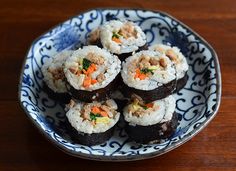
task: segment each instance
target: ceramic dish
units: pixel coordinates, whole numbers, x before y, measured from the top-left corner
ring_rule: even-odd
[[[38,38],[32,43],[24,62],[20,79],[19,90],[19,101],[26,114],[32,122],[48,140],[67,153],[79,157],[93,160],[110,161],[123,161],[138,160],[152,157],[160,155],[174,149],[189,140],[204,128],[213,118],[216,114],[220,104],[221,94],[221,77],[219,64],[217,56],[212,47],[202,38],[188,27],[168,14],[162,12],[137,9],[97,9],[85,12],[68,20],[52,29]],[[121,123],[116,130],[114,135],[110,140],[103,144],[89,147],[77,144],[70,140],[65,124],[65,114],[63,108],[58,102],[51,99],[48,96],[42,89],[42,77],[41,67],[45,60],[55,54],[65,49],[75,49],[85,43],[89,32],[100,25],[107,21],[116,18],[124,18],[136,22],[146,33],[149,44],[160,43],[168,44],[179,47],[186,56],[190,68],[188,73],[189,79],[185,88],[175,95],[177,102],[177,108],[179,123],[177,130],[173,136],[160,144],[144,145],[137,144],[128,140],[128,137],[124,131]]]

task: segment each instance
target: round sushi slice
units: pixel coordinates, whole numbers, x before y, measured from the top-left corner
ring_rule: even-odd
[[[178,119],[177,115],[175,112],[175,98],[171,95],[163,99],[154,101],[150,103],[145,103],[137,97],[132,97],[132,102],[123,109],[124,119],[127,123],[125,129],[131,140],[133,140],[136,142],[145,144],[146,143],[151,143],[160,142],[161,139],[165,139],[171,136],[175,131],[177,127]]]
[[[167,97],[169,95],[175,90],[176,82],[176,71],[174,66],[170,59],[164,55],[160,54],[159,52],[151,51],[145,50],[147,51],[141,51],[137,53],[132,56],[127,58],[125,62],[123,62],[123,68],[121,72],[122,78],[125,85],[123,89],[124,94],[130,97],[133,94],[140,96],[144,101],[149,102]]]
[[[41,69],[43,74],[44,88],[47,93],[53,98],[58,99],[67,103],[70,97],[67,91],[66,85],[66,81],[65,76],[63,71],[64,65],[64,63],[68,57],[72,54],[72,51],[67,50],[63,50],[65,51],[60,52],[51,58],[48,59],[44,64]]]
[[[179,48],[161,44],[157,44],[149,47],[150,50],[153,50],[161,53],[167,56],[174,64],[176,68],[177,83],[176,90],[177,91],[181,89],[186,85],[188,78],[187,72],[189,67],[186,59],[184,55],[181,53]]]
[[[90,36],[90,42],[99,42],[100,39],[100,43],[98,43],[98,46],[102,45],[101,46],[109,51],[114,54],[118,55],[119,59],[123,61],[126,58],[136,51],[142,50],[146,48],[147,50],[146,41],[146,36],[145,34],[139,26],[134,23],[130,21],[122,20],[124,21],[118,20],[112,20],[105,23],[105,24],[101,26],[97,29],[92,32]]]
[[[112,89],[116,86],[116,82],[119,81],[119,74],[121,67],[121,63],[117,56],[113,55],[107,51],[96,46],[85,46],[81,49],[77,50],[66,60],[65,65],[64,72],[68,82],[68,88],[70,93],[73,97],[82,101],[90,102],[94,100],[103,100],[110,96],[109,95]]]
[[[114,127],[118,121],[121,113],[117,112],[117,105],[114,100],[110,99],[108,100],[99,102],[95,101],[91,103],[87,103],[81,102],[76,103],[72,100],[68,106],[69,106],[69,110],[66,114],[66,116],[69,122],[73,128],[73,130],[71,134],[74,140],[78,141],[81,144],[90,146],[100,144],[104,142],[110,138],[113,135]]]

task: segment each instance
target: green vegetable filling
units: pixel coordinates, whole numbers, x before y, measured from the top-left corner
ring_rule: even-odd
[[[119,39],[121,35],[118,33],[113,32],[112,38],[116,38]]]
[[[140,106],[144,109],[147,110],[149,108],[146,106]]]
[[[85,58],[84,58],[82,63],[83,67],[83,69],[87,70],[91,64],[92,62],[89,60]]]
[[[150,72],[151,74],[155,74],[154,73],[152,69],[144,68],[140,70],[142,74],[143,73],[146,74]]]
[[[97,117],[101,117],[101,115],[99,114],[95,114],[91,112],[90,113],[90,117],[91,121],[95,120],[96,122]]]

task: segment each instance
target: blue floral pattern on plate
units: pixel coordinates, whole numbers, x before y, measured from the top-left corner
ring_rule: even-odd
[[[198,35],[182,23],[174,18],[163,12],[151,11],[136,9],[96,9],[84,13],[74,17],[57,26],[43,35],[33,42],[26,57],[22,70],[19,87],[19,99],[21,104],[27,115],[37,127],[47,138],[62,150],[72,155],[93,160],[116,161],[138,160],[160,155],[165,153],[177,147],[190,139],[206,126],[215,115],[219,107],[221,95],[221,78],[219,65],[216,53],[209,44]],[[65,49],[74,49],[85,44],[89,32],[110,19],[123,18],[136,22],[143,29],[147,36],[148,44],[161,43],[179,47],[186,56],[190,67],[188,74],[189,78],[188,82],[184,89],[175,95],[177,102],[177,111],[179,114],[179,125],[174,135],[168,139],[159,144],[145,145],[138,144],[129,141],[121,122],[116,130],[114,135],[110,140],[103,144],[91,147],[78,144],[72,141],[68,135],[65,122],[65,113],[62,106],[58,102],[51,99],[48,96],[42,89],[42,76],[41,67],[46,59]]]

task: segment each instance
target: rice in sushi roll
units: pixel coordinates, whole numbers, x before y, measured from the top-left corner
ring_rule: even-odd
[[[77,102],[71,101],[69,105],[68,104],[69,110],[66,114],[66,116],[69,122],[73,128],[73,131],[71,131],[71,135],[73,139],[77,141],[81,144],[90,146],[100,144],[104,142],[110,138],[113,134],[114,128],[119,119],[121,113],[117,112],[117,105],[114,100],[110,99],[108,100],[99,102],[95,101],[91,103]]]
[[[109,95],[110,91],[115,87],[117,82],[119,78],[118,74],[119,74],[121,67],[121,63],[117,56],[111,54],[107,51],[96,46],[84,46],[83,48],[75,51],[67,60],[65,64],[64,72],[68,82],[68,88],[70,93],[73,97],[82,101],[90,102],[94,100],[103,100],[110,96]]]
[[[63,69],[64,69],[64,63],[68,57],[72,54],[72,51],[65,50],[61,52],[60,52],[51,58],[48,59],[44,64],[41,69],[44,77],[43,76],[44,85],[44,89],[49,95],[51,97],[55,99],[59,99],[61,101],[67,102],[70,98],[70,97],[67,92],[66,83],[66,81]]]
[[[89,39],[90,44],[96,44],[106,49],[112,53],[117,55],[121,61],[122,61],[133,53],[133,52],[146,49],[146,36],[145,34],[139,26],[134,23],[130,21],[122,20],[112,20],[107,22],[103,25],[91,32]]]
[[[147,51],[141,51],[137,53],[132,56],[127,58],[125,62],[123,62],[123,68],[121,72],[122,79],[125,84],[123,91],[124,94],[130,97],[133,94],[140,96],[144,101],[149,102],[167,97],[169,95],[175,90],[176,82],[176,71],[170,59],[164,55],[160,54],[159,52],[151,51],[145,50]]]
[[[171,95],[163,99],[154,101],[150,103],[145,103],[137,97],[132,97],[132,102],[123,109],[124,119],[127,123],[125,129],[130,139],[136,142],[146,144],[144,143],[149,143],[160,142],[161,139],[165,139],[170,137],[175,131],[177,127],[178,119],[177,115],[175,112],[175,98]]]
[[[167,56],[174,64],[176,68],[177,83],[176,87],[176,91],[180,90],[181,89],[186,85],[188,78],[187,72],[189,67],[186,59],[184,55],[181,53],[179,48],[161,44],[157,44],[149,47],[149,50],[152,50],[157,51]]]

